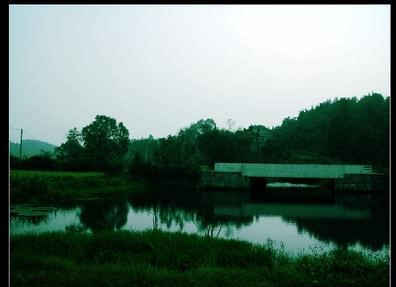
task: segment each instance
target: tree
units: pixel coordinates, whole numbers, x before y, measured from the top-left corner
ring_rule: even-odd
[[[201,135],[212,131],[216,129],[216,124],[213,119],[209,119],[204,120],[202,119],[192,124],[187,128],[180,130],[177,137],[181,145],[181,159],[182,163],[190,166],[194,165],[198,165],[201,160],[201,155],[197,147],[197,138]]]
[[[270,130],[264,126],[260,125],[250,125],[248,128],[248,130],[254,137],[255,146],[256,156],[259,160],[262,156],[260,146],[260,138],[264,136],[265,134],[268,138],[268,134],[270,133]]]
[[[221,130],[216,129],[202,134],[198,138],[198,148],[204,157],[207,164],[211,167],[213,167],[215,162],[232,162],[236,161],[238,152],[238,142],[234,137],[234,135],[231,131],[223,129]]]
[[[389,164],[389,97],[385,98],[380,94],[373,93],[360,98],[343,98],[326,101],[308,110],[301,111],[297,118],[285,118],[281,125],[272,129],[270,140],[263,145],[262,151],[266,161],[280,163],[284,162],[301,163],[311,162],[316,163],[374,164],[386,168]]]
[[[195,168],[202,162],[202,156],[197,147],[197,139],[203,134],[216,130],[216,124],[213,119],[209,119],[204,120],[202,119],[180,130],[177,136],[170,136],[160,139],[157,151],[157,162],[162,165],[169,166],[179,166]]]
[[[193,124],[190,125],[189,130],[190,130],[195,132],[195,136],[197,136],[200,134],[211,131],[215,129],[216,129],[216,124],[214,120],[210,118],[209,118],[205,120],[202,119]]]
[[[136,139],[132,139],[129,145],[127,157],[129,162],[133,157],[134,157],[136,153],[140,154],[142,162],[150,164],[153,164],[155,159],[155,152],[157,148],[159,140],[155,139],[151,134],[148,138]]]
[[[69,130],[67,137],[67,141],[60,146],[55,149],[56,158],[60,163],[62,168],[69,170],[84,170],[86,167],[86,163],[83,163],[85,158],[82,143],[81,133],[80,133],[75,126],[74,128]]]
[[[97,115],[91,124],[83,128],[81,133],[84,146],[84,151],[96,168],[106,172],[111,171],[115,168],[119,169],[123,156],[128,152],[129,138],[129,132],[122,122],[117,124],[116,119],[103,115]]]

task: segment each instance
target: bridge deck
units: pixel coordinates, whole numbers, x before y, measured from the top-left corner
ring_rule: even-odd
[[[372,167],[368,165],[335,165],[313,164],[263,164],[241,163],[215,163],[215,172],[236,172],[248,177],[260,177],[283,178],[317,178],[328,179],[343,178],[345,174],[372,174]]]

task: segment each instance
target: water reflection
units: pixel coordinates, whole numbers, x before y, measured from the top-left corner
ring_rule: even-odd
[[[24,224],[28,224],[37,225],[44,223],[48,220],[48,215],[32,216],[21,216],[11,215],[11,220],[17,220]]]
[[[44,216],[17,216],[15,215],[11,216],[10,229],[10,234],[32,233],[54,231],[65,231],[65,229],[68,225],[72,225],[79,224],[80,219],[79,218],[80,209],[77,207],[72,208],[59,208],[51,212]]]
[[[335,194],[330,190],[319,191],[314,189],[306,190],[278,190],[272,192],[260,193],[221,191],[215,191],[175,193],[170,196],[170,193],[154,192],[150,194],[134,194],[129,199],[131,206],[136,209],[142,208],[146,210],[153,210],[156,219],[160,215],[159,222],[165,223],[168,228],[173,224],[179,225],[182,231],[186,221],[193,221],[199,232],[208,236],[216,237],[223,231],[227,230],[227,234],[231,234],[236,230],[249,226],[260,218],[275,217],[280,217],[283,221],[296,226],[299,233],[305,232],[323,242],[334,243],[339,246],[346,246],[358,243],[373,250],[379,250],[389,242],[389,211],[386,197],[363,195],[354,196],[342,194]],[[157,224],[154,228],[158,228],[158,219]]]
[[[215,214],[215,210],[216,206],[239,206],[243,203],[249,201],[249,193],[245,192],[222,192],[216,191],[194,192],[189,191],[169,193],[157,192],[153,191],[152,193],[132,194],[129,198],[130,204],[134,210],[139,210],[152,211],[154,216],[153,221],[153,228],[158,228],[158,224],[165,224],[168,230],[173,224],[179,226],[179,230],[183,231],[186,222],[193,222],[198,232],[210,236],[214,236],[222,229],[226,227],[239,229],[252,223],[254,219],[253,216],[241,216],[237,217],[233,216]]]
[[[358,243],[367,248],[374,250],[380,250],[384,245],[389,243],[389,206],[387,197],[366,195],[356,196],[346,195],[340,196],[336,197],[335,201],[346,210],[354,211],[356,215],[361,214],[353,218],[344,216],[333,218],[318,219],[312,218],[287,218],[296,224],[299,230],[305,230],[314,235],[323,242],[334,242],[339,246],[346,246]]]
[[[387,197],[364,195],[355,196],[343,194],[335,194],[331,191],[309,190],[284,190],[278,189],[274,191],[264,192],[200,191],[180,190],[174,191],[155,190],[151,192],[132,193],[125,199],[99,200],[82,202],[76,208],[68,210],[59,209],[48,217],[32,218],[11,217],[11,232],[17,233],[26,230],[62,230],[74,232],[127,229],[139,230],[150,229],[161,229],[171,231],[180,231],[214,237],[236,238],[264,244],[269,238],[287,243],[290,248],[310,248],[315,244],[320,243],[324,246],[336,245],[341,246],[360,245],[371,250],[379,250],[389,243],[389,206]],[[28,220],[23,225],[20,220]]]
[[[81,205],[81,211],[79,217],[81,222],[85,227],[90,229],[93,233],[101,230],[117,230],[122,228],[127,222],[127,217],[129,209],[128,206],[127,201],[122,199],[116,200],[97,200],[87,201]]]

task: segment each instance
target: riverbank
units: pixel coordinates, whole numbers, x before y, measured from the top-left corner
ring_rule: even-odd
[[[11,170],[10,177],[10,200],[12,204],[20,203],[41,204],[68,203],[77,200],[81,200],[98,197],[103,198],[122,196],[134,191],[143,191],[148,189],[151,185],[148,181],[124,176],[107,176],[101,173],[95,172],[57,172]]]
[[[11,250],[10,254],[11,264],[11,286],[96,286],[260,286],[389,286],[389,262],[386,258],[371,260],[359,252],[341,249],[321,255],[304,255],[292,257],[273,248],[269,245],[255,245],[240,241],[220,239],[177,233],[169,233],[157,231],[133,232],[120,231],[91,234],[68,232],[20,235],[11,236]]]
[[[124,197],[133,192],[144,192],[159,188],[164,191],[189,190],[195,190],[196,182],[190,179],[178,178],[174,179],[170,178],[157,178],[153,180],[138,176],[124,175],[109,176],[99,172],[71,172],[49,171],[37,171],[11,170],[10,175],[10,198],[11,204],[66,204],[81,200],[97,198],[111,198]]]
[[[71,203],[77,200],[83,200],[97,198],[112,198],[125,196],[133,192],[143,192],[155,189],[160,189],[164,191],[191,190],[195,190],[197,186],[202,188],[202,181],[197,183],[197,180],[187,177],[164,177],[146,178],[142,176],[120,175],[110,176],[97,172],[85,172],[35,171],[11,170],[10,177],[10,198],[11,204],[34,204],[38,205],[47,204],[66,204]],[[359,189],[359,193],[363,193],[367,189]],[[219,189],[229,189],[226,185]],[[205,172],[203,172],[203,178],[205,178]]]

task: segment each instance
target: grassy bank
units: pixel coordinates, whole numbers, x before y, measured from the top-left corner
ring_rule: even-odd
[[[11,203],[58,203],[69,202],[78,199],[97,197],[112,197],[125,194],[135,190],[143,190],[148,187],[148,183],[141,180],[132,179],[128,177],[120,176],[107,176],[101,173],[91,172],[59,172],[33,171],[11,170],[10,177],[10,195]]]
[[[120,232],[104,232],[92,235],[79,233],[49,233],[37,235],[20,235],[11,237],[11,286],[93,286],[97,287],[102,286],[388,286],[388,259],[371,260],[360,253],[344,250],[337,250],[323,255],[292,257],[278,252],[270,246],[257,246],[245,242],[204,237],[175,233],[166,233],[157,231],[137,232],[118,231]]]

